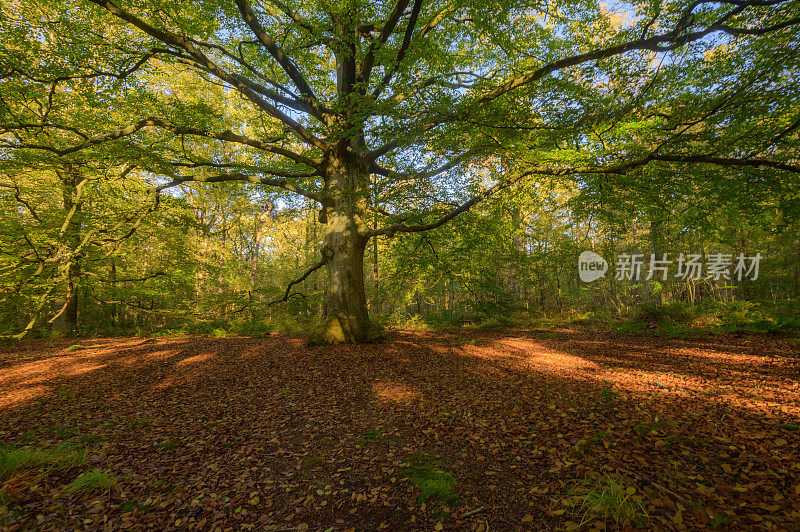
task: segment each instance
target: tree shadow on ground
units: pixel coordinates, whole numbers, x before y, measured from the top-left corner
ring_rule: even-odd
[[[576,518],[564,501],[573,485],[602,474],[623,478],[638,490],[655,526],[679,528],[682,522],[705,527],[721,513],[731,526],[747,527],[767,518],[779,526],[793,522],[800,510],[791,494],[799,479],[797,434],[780,427],[797,419],[799,400],[797,346],[761,338],[720,338],[698,342],[612,335],[565,329],[553,335],[534,330],[431,333],[395,332],[381,345],[306,348],[302,337],[224,338],[105,339],[82,342],[83,346],[26,344],[0,353],[0,441],[41,443],[92,435],[94,465],[116,473],[121,485],[101,506],[111,525],[182,523],[197,527],[282,524],[327,527],[340,524],[371,530],[386,524],[398,529],[429,529],[442,518],[454,527],[462,513],[483,508],[464,520],[465,526],[487,522],[500,529],[552,527]],[[413,452],[431,453],[458,481],[459,509],[418,504],[416,488],[403,479],[403,464]],[[96,499],[73,500],[49,485],[44,492],[23,492],[16,522],[30,526],[44,510],[68,523],[95,514]],[[147,511],[131,509],[130,500],[152,502]]]

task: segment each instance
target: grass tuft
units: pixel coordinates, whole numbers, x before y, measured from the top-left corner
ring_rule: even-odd
[[[82,465],[86,462],[86,449],[66,443],[49,448],[21,447],[0,447],[0,481],[20,471],[32,469],[44,469],[51,470],[66,469]]]
[[[363,437],[359,440],[358,445],[361,447],[366,447],[373,442],[380,441],[386,438],[379,430],[369,430],[365,432]]]
[[[301,463],[301,469],[310,469],[315,467],[323,463],[323,458],[316,456],[307,456]]]
[[[94,469],[80,474],[73,482],[66,486],[66,491],[70,493],[77,494],[89,493],[93,491],[102,490],[109,490],[113,488],[117,485],[117,479],[112,475],[97,469]]]
[[[480,330],[493,330],[504,329],[509,328],[512,324],[511,320],[501,315],[502,316],[492,316],[478,322],[475,327]]]
[[[599,393],[599,397],[601,404],[605,407],[609,406],[619,397],[618,393],[614,391],[613,384],[608,382],[604,381],[602,385]]]
[[[56,388],[56,396],[60,399],[70,403],[75,401],[77,394],[75,390],[71,388],[64,386],[60,386]]]
[[[610,521],[620,528],[635,526],[644,526],[649,518],[642,504],[632,498],[636,491],[634,487],[630,486],[626,488],[619,482],[608,476],[603,476],[595,485],[583,485],[584,492],[576,497],[581,526],[593,521],[600,520],[607,526]]]

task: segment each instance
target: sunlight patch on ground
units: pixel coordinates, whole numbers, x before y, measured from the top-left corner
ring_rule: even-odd
[[[97,363],[91,360],[95,356],[84,354],[50,358],[3,368],[0,378],[0,406],[17,403],[28,398],[41,396],[48,389],[41,384],[60,377],[78,376],[105,367],[107,364]],[[30,397],[27,396],[30,390]]]
[[[622,344],[599,340],[561,343],[559,349],[544,345],[537,340],[515,337],[505,337],[485,346],[464,345],[459,352],[472,357],[495,362],[499,365],[491,371],[481,368],[480,374],[500,374],[503,367],[513,371],[532,371],[571,379],[613,384],[621,391],[638,394],[659,394],[725,404],[766,413],[800,416],[800,384],[795,380],[786,378],[786,372],[798,365],[794,359],[742,353],[736,350]],[[656,371],[648,369],[669,361],[678,369],[674,371]]]
[[[418,343],[402,340],[395,340],[394,343],[400,345],[406,345],[414,348],[418,348],[420,347]]]
[[[581,377],[612,383],[622,389],[633,392],[655,393],[695,399],[699,401],[721,403],[766,413],[770,412],[794,415],[800,415],[800,396],[789,387],[782,386],[778,383],[764,381],[754,374],[751,379],[731,384],[724,379],[717,380],[713,375],[704,377],[671,373],[635,370],[619,370],[606,368],[594,375]]]
[[[88,362],[82,362],[71,365],[62,375],[67,377],[80,375],[106,367],[106,364],[98,364],[92,363]]]
[[[188,384],[192,382],[192,378],[186,375],[182,376],[171,376],[166,378],[152,387],[155,389],[164,389]]]
[[[0,392],[0,408],[12,406],[43,396],[51,390],[48,386],[36,385],[25,388],[15,389],[4,392]]]
[[[180,354],[183,350],[178,348],[160,349],[158,344],[144,343],[139,338],[131,340],[105,340],[90,342],[56,350],[18,358],[0,370],[0,407],[13,405],[46,395],[52,390],[43,384],[56,384],[58,379],[81,376],[106,368],[110,365],[121,364],[132,366],[145,366],[155,361],[165,360]],[[172,346],[176,344],[166,344]]]
[[[396,361],[408,364],[413,363],[410,357],[399,350],[391,348],[387,350],[387,354],[393,357]]]
[[[211,359],[217,353],[204,353],[189,357],[184,359],[177,362],[176,366],[187,366],[198,363],[205,362]]]
[[[498,340],[494,345],[482,346],[465,345],[462,350],[472,357],[509,363],[520,368],[539,370],[556,375],[560,375],[573,370],[584,370],[593,371],[601,367],[596,363],[583,357],[574,355],[545,346],[535,341],[517,338]]]
[[[584,358],[561,351],[548,348],[537,342],[524,339],[505,339],[497,342],[497,347],[508,349],[512,356],[519,357],[527,367],[549,370],[560,374],[565,370],[595,370],[599,368],[598,364]]]
[[[391,402],[398,404],[408,404],[421,395],[416,389],[402,384],[386,381],[380,381],[373,384],[372,389],[376,396],[382,401]]]
[[[736,365],[736,364],[757,366],[766,364],[785,366],[791,365],[791,361],[787,359],[779,357],[769,357],[764,355],[750,354],[746,354],[729,351],[680,348],[664,349],[663,352],[677,356],[690,356],[694,358],[699,358],[728,365]]]

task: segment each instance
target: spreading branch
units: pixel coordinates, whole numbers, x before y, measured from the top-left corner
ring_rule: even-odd
[[[652,153],[645,157],[634,160],[606,166],[594,166],[554,168],[544,167],[533,167],[517,173],[512,177],[503,179],[493,186],[486,189],[451,210],[431,223],[416,225],[408,225],[404,223],[398,223],[367,232],[367,238],[379,236],[393,236],[398,233],[422,232],[438,228],[459,215],[467,211],[484,200],[532,175],[562,176],[580,174],[623,174],[646,165],[654,161],[690,164],[710,164],[729,167],[768,167],[800,174],[800,166],[764,159],[731,158],[700,155],[667,155]]]
[[[319,118],[324,115],[324,111],[319,107],[317,98],[313,91],[304,77],[291,59],[285,53],[275,40],[269,36],[253,12],[249,4],[246,0],[236,0],[236,4],[246,23],[261,44],[268,50],[271,55],[279,64],[289,77],[305,99],[308,112]]]
[[[292,287],[297,284],[303,281],[315,271],[323,267],[327,263],[327,259],[323,258],[304,272],[302,276],[290,282],[287,287],[282,298],[269,302],[268,305],[271,305],[287,301],[287,300],[295,295],[303,295],[299,293],[290,294]]]
[[[201,68],[237,90],[262,110],[280,121],[292,130],[306,143],[323,150],[328,147],[326,143],[315,136],[305,127],[275,106],[269,103],[255,91],[250,88],[241,78],[224,70],[199,49],[190,39],[178,34],[165,30],[158,29],[130,12],[121,8],[109,0],[88,0],[103,8],[116,17],[134,26],[140,30],[163,43],[186,52],[191,59]],[[287,57],[278,61],[289,61]],[[252,22],[258,24],[251,15]],[[238,0],[237,4],[244,3]]]
[[[168,131],[177,136],[189,135],[196,136],[244,145],[285,157],[297,163],[314,168],[319,168],[319,161],[276,145],[283,137],[261,140],[248,138],[228,130],[220,132],[214,132],[192,127],[181,127],[172,125],[157,117],[148,117],[108,134],[99,136],[66,148],[57,148],[46,144],[24,143],[13,143],[3,142],[2,146],[12,148],[21,148],[48,151],[60,156],[64,156],[81,151],[85,149],[132,135],[147,127],[157,127]]]
[[[161,185],[156,189],[159,191],[174,187],[187,182],[210,183],[241,181],[272,186],[286,190],[311,199],[323,205],[328,203],[322,195],[295,185],[282,178],[278,179],[238,173],[222,174],[211,176],[187,176],[174,179],[166,184]]]
[[[634,51],[668,52],[716,33],[722,33],[734,36],[741,35],[764,35],[800,24],[800,16],[791,18],[782,22],[758,28],[736,28],[730,24],[730,19],[744,12],[746,8],[784,3],[787,0],[771,0],[767,3],[756,0],[744,1],[727,1],[722,3],[735,6],[731,11],[722,15],[712,23],[701,29],[690,31],[693,10],[699,5],[714,2],[698,0],[689,6],[672,29],[651,37],[646,37],[644,32],[641,38],[575,55],[551,62],[534,70],[518,75],[474,98],[466,98],[450,112],[420,119],[418,126],[407,128],[406,134],[394,136],[392,140],[374,149],[368,155],[374,161],[397,148],[410,145],[418,138],[439,125],[467,120],[474,114],[475,110],[521,88],[540,80],[551,74],[564,69],[597,62]]]

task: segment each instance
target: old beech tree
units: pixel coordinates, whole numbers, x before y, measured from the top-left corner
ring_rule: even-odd
[[[649,1],[612,5],[592,0],[394,0],[389,2],[356,0],[204,0],[193,2],[146,0],[88,0],[10,2],[3,5],[2,80],[44,90],[44,108],[5,108],[1,142],[7,153],[41,152],[67,160],[80,154],[86,159],[115,152],[159,179],[158,192],[188,182],[244,181],[281,189],[317,202],[325,236],[322,254],[305,276],[324,266],[327,270],[324,326],[313,339],[326,344],[376,341],[380,333],[369,319],[364,291],[363,256],[371,238],[435,229],[496,192],[536,176],[599,176],[638,171],[656,165],[678,174],[685,165],[706,165],[732,172],[755,170],[765,179],[798,172],[795,153],[797,103],[787,95],[797,94],[800,5],[794,0]],[[110,110],[106,113],[59,112],[81,86],[91,85]],[[748,132],[730,125],[735,124],[751,124]]]

